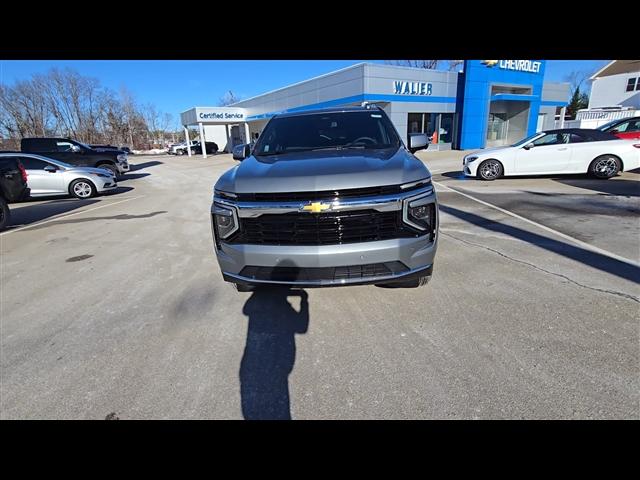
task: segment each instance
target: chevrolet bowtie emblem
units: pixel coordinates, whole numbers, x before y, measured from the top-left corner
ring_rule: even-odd
[[[302,206],[302,210],[313,213],[320,213],[331,208],[331,204],[325,204],[321,202],[311,202],[303,207]]]
[[[486,66],[491,67],[495,66],[499,61],[497,60],[483,60],[480,62],[486,65]]]

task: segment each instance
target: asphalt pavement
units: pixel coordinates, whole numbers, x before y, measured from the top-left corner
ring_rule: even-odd
[[[393,289],[365,286],[288,291],[277,289],[240,294],[222,280],[213,251],[209,211],[214,181],[235,162],[227,154],[208,157],[132,156],[133,171],[121,181],[119,191],[91,200],[49,199],[12,205],[13,226],[0,234],[0,418],[240,419],[245,418],[341,419],[640,418],[640,174],[629,171],[607,182],[578,176],[513,178],[484,182],[460,177],[462,152],[420,152],[432,172],[440,202],[441,230],[432,283],[419,289]]]

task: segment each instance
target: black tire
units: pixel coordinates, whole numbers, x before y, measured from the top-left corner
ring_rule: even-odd
[[[184,150],[177,150],[176,153],[176,155],[183,155],[187,152]]]
[[[81,199],[87,199],[92,197],[96,195],[97,191],[95,185],[90,181],[86,179],[77,179],[70,183],[69,190],[70,195],[76,198]]]
[[[119,174],[118,170],[116,166],[112,164],[101,164],[96,167],[108,170],[112,172],[115,178],[117,178]]]
[[[602,179],[608,179],[614,177],[620,172],[621,166],[621,162],[619,158],[610,154],[608,154],[599,156],[592,161],[589,167],[589,171],[588,173],[597,178]]]
[[[478,167],[476,175],[480,179],[486,181],[491,181],[501,177],[503,175],[504,171],[502,164],[497,160],[493,159],[489,159],[482,162]]]
[[[7,203],[4,198],[0,197],[0,231],[4,230],[8,226],[10,222],[10,217],[11,217],[9,208]]]

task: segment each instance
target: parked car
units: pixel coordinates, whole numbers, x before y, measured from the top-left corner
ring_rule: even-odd
[[[82,199],[86,199],[112,190],[117,187],[117,182],[113,172],[108,169],[75,166],[39,155],[20,153],[18,158],[26,170],[31,197],[67,195]]]
[[[599,127],[598,130],[610,133],[618,137],[623,139],[640,140],[640,117],[632,117],[628,118],[615,120]]]
[[[111,171],[116,177],[130,170],[126,153],[120,150],[94,149],[89,146],[77,141],[65,138],[23,138],[21,142],[21,148],[22,152],[42,155],[48,158],[61,161],[74,166],[95,167],[105,168]]]
[[[26,170],[16,155],[0,154],[0,231],[6,228],[10,221],[10,210],[7,204],[23,201],[27,199],[30,193],[27,182],[28,176]]]
[[[559,129],[537,133],[520,141],[513,145],[477,151],[466,155],[463,160],[463,171],[466,176],[472,176],[484,180],[492,180],[505,176],[517,175],[572,174],[586,173],[602,179],[611,178],[620,172],[634,169],[640,167],[640,143],[620,139],[612,134],[593,129]]]
[[[183,155],[188,153],[187,150],[187,146],[186,142],[180,142],[182,143],[173,144],[169,149],[167,153],[170,154],[179,155]],[[196,143],[197,142],[191,142],[191,147],[193,147]]]
[[[205,142],[206,150],[207,154],[213,154],[217,153],[219,149],[217,144],[214,142]],[[202,154],[202,146],[200,142],[196,142],[192,147],[192,154]]]
[[[237,290],[246,291],[263,285],[278,284],[299,287],[314,287],[373,284],[413,287],[426,284],[432,275],[438,237],[438,212],[436,195],[429,170],[413,153],[428,146],[427,134],[411,134],[406,147],[384,111],[375,105],[289,113],[272,116],[253,149],[246,145],[234,149],[233,158],[242,162],[223,174],[215,185],[211,214],[214,248],[224,280],[236,284]]]

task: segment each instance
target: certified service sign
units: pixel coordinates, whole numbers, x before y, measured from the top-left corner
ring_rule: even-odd
[[[241,108],[225,107],[197,107],[196,112],[197,122],[210,123],[220,123],[245,122],[245,110]]]

